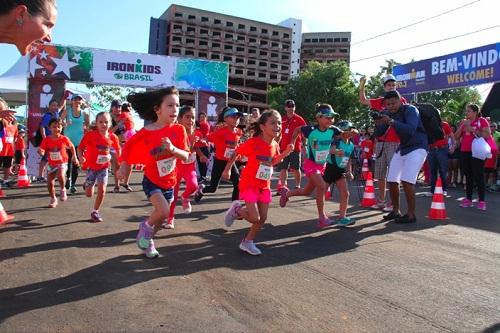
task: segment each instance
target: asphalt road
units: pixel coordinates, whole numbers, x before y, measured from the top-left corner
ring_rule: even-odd
[[[488,194],[488,212],[458,208],[457,198],[464,194],[453,190],[446,203],[449,220],[432,221],[425,218],[432,198],[418,196],[418,222],[412,226],[381,222],[381,213],[360,208],[357,189],[352,189],[350,214],[358,220],[353,227],[318,230],[315,225],[316,210],[314,199],[293,197],[285,209],[279,208],[276,196],[269,211],[269,221],[258,240],[264,255],[252,257],[240,251],[238,245],[249,224],[238,220],[230,229],[223,228],[223,215],[229,204],[229,188],[225,185],[215,195],[207,195],[189,216],[178,213],[175,230],[163,230],[156,236],[156,245],[162,256],[154,260],[145,259],[134,243],[138,222],[149,214],[150,206],[139,186],[140,174],[134,173],[135,193],[107,194],[102,212],[105,222],[97,224],[88,223],[92,202],[80,192],[54,209],[46,208],[48,197],[44,186],[36,184],[27,189],[10,189],[2,202],[7,211],[15,215],[15,221],[0,227],[0,332],[496,332],[500,329],[500,193]],[[326,209],[332,211],[339,206],[331,200]]]

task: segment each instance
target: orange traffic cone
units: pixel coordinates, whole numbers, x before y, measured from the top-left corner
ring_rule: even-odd
[[[8,215],[5,211],[0,201],[0,224],[3,224],[13,219],[15,217],[12,215]]]
[[[30,186],[29,178],[28,178],[26,166],[26,162],[24,158],[21,161],[18,173],[18,178],[17,187],[26,187]]]
[[[6,197],[6,196],[2,187],[1,186],[0,184],[0,198]]]
[[[442,186],[442,182],[440,177],[438,177],[436,184],[432,201],[428,214],[429,219],[438,220],[446,219],[447,217],[444,200],[444,196]]]
[[[331,186],[328,186],[327,190],[325,194],[325,199],[328,200],[331,198]]]
[[[362,207],[370,207],[376,204],[372,174],[369,170],[367,173],[365,189],[363,194],[363,198],[361,204]]]
[[[368,161],[366,158],[364,158],[361,172],[361,176],[362,180],[366,180],[367,178],[367,173],[369,172]]]

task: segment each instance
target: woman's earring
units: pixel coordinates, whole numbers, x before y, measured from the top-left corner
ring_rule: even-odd
[[[23,19],[22,18],[18,18],[17,17],[16,22],[18,26],[22,26],[23,22]]]

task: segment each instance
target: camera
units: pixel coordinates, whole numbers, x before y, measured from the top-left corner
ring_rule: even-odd
[[[388,115],[387,112],[383,111],[382,112],[370,110],[369,113],[370,117],[374,120],[378,120],[382,118],[383,116]]]

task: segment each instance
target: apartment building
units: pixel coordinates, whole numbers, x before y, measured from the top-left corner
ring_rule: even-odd
[[[308,62],[313,60],[325,63],[341,60],[346,61],[349,65],[350,59],[350,54],[351,32],[314,32],[312,33],[303,33],[300,52],[300,69],[305,68]]]

